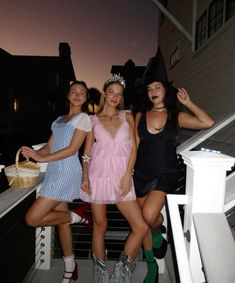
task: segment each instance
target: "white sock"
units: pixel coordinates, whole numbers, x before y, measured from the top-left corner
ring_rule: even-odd
[[[63,257],[63,258],[65,265],[65,271],[71,272],[73,271],[75,267],[74,254],[70,255],[72,256]]]
[[[71,213],[71,220],[70,224],[79,223],[81,222],[82,218],[82,217],[77,214],[73,212],[69,212]]]
[[[61,283],[70,283],[71,279],[70,281],[71,273],[66,273],[66,271],[69,272],[73,272],[73,271],[75,267],[74,254],[70,255],[72,256],[63,257],[64,262],[65,266],[64,276],[67,278],[62,278],[62,279]]]

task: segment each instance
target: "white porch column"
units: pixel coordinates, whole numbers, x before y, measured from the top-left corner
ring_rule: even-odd
[[[55,227],[49,226],[47,227],[37,227],[35,231],[35,268],[44,270],[48,270],[51,268],[52,250],[52,229]],[[38,196],[39,191],[41,187],[41,185],[37,187],[36,195]]]
[[[51,260],[52,256],[51,252],[52,246],[52,231],[53,227],[49,226],[47,227],[40,227],[36,228],[36,232],[35,239],[36,243],[35,258],[36,268],[40,269],[47,270],[51,268]],[[39,163],[41,172],[46,172],[47,166],[48,163]],[[33,148],[36,150],[40,149],[41,147],[45,145],[45,143],[41,144],[33,145]],[[37,197],[39,192],[41,186],[40,185],[37,189],[36,193]]]
[[[235,161],[235,158],[223,154],[199,151],[189,151],[187,152],[182,152],[181,154],[187,167],[186,184],[186,193],[188,197],[188,205],[185,209],[184,228],[184,232],[189,231],[191,238],[190,242],[187,242],[187,249],[189,257],[189,261],[193,278],[193,282],[198,283],[206,282],[202,270],[202,266],[198,247],[193,223],[192,216],[195,213],[219,213],[224,212],[225,189],[226,175],[226,171],[231,169]]]

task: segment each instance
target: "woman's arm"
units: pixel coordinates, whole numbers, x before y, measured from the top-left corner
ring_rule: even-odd
[[[91,152],[92,146],[94,142],[94,135],[93,131],[92,131],[87,134],[85,144],[84,152],[82,158],[83,177],[82,185],[81,186],[82,190],[86,192],[89,195],[91,195],[91,190],[89,182],[89,169],[91,158]]]
[[[84,179],[87,183],[89,180],[89,176],[88,172],[91,159],[91,152],[92,146],[94,142],[94,135],[93,131],[92,131],[88,133],[86,137],[84,150],[82,158],[83,176],[83,181]],[[86,190],[86,188],[82,188],[85,190]]]
[[[75,130],[72,139],[68,147],[64,148],[53,153],[47,153],[42,155],[40,152],[28,147],[22,147],[22,154],[27,158],[31,158],[39,162],[49,162],[58,160],[66,158],[73,155],[78,151],[82,144],[85,138],[86,134],[86,132],[82,130],[76,129]],[[46,152],[51,145],[52,139],[50,139],[47,147],[46,145],[44,150],[41,150]]]
[[[179,88],[178,94],[177,92],[178,99],[180,103],[187,107],[191,112],[192,113],[184,112],[180,112],[179,115],[179,124],[181,128],[198,129],[204,129],[212,127],[214,124],[214,120],[203,110],[194,103],[191,100],[187,92],[184,88]]]
[[[134,121],[133,117],[130,113],[126,113],[126,117],[127,121],[129,123],[130,131],[131,146],[132,144],[130,156],[127,168],[127,172],[131,174],[132,176],[133,169],[135,164],[137,152],[135,136],[134,127]]]
[[[136,144],[138,148],[139,142],[138,127],[139,122],[141,114],[139,111],[136,115],[135,120],[135,124],[134,129],[135,127],[135,132]]]
[[[38,153],[43,156],[44,155],[49,154],[50,152],[53,139],[53,135],[51,135],[48,141],[44,146],[37,150],[37,154]]]
[[[130,113],[126,113],[126,119],[129,125],[130,131],[131,146],[131,150],[129,159],[125,175],[124,176],[121,181],[120,187],[121,191],[121,193],[124,197],[130,190],[132,181],[132,177],[133,169],[135,164],[137,152],[135,136],[134,125],[134,121],[133,117]]]

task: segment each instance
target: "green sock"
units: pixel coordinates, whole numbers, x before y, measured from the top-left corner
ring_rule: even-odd
[[[145,254],[147,262],[147,272],[146,276],[144,280],[144,283],[155,283],[156,278],[158,275],[158,267],[157,263],[154,258],[153,251],[151,250],[145,250]]]
[[[145,253],[146,261],[148,262],[152,262],[156,259],[154,259],[154,255],[152,250],[145,250],[144,253]]]
[[[161,229],[159,228],[160,229],[156,229],[152,230],[152,236],[153,246],[154,248],[158,248],[162,245],[163,239],[162,232],[161,234]]]

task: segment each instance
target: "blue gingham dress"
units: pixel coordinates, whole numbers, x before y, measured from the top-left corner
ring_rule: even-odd
[[[80,197],[80,193],[82,176],[82,169],[78,155],[78,151],[75,154],[69,157],[60,160],[54,161],[49,162],[47,168],[44,181],[39,193],[40,196],[51,199],[56,200],[70,202]],[[61,123],[62,116],[58,117],[52,124],[53,141],[51,152],[54,152],[63,149],[69,145],[73,135],[75,129],[79,129],[88,132],[92,130],[92,127],[90,117],[85,113],[79,113],[66,123]]]

